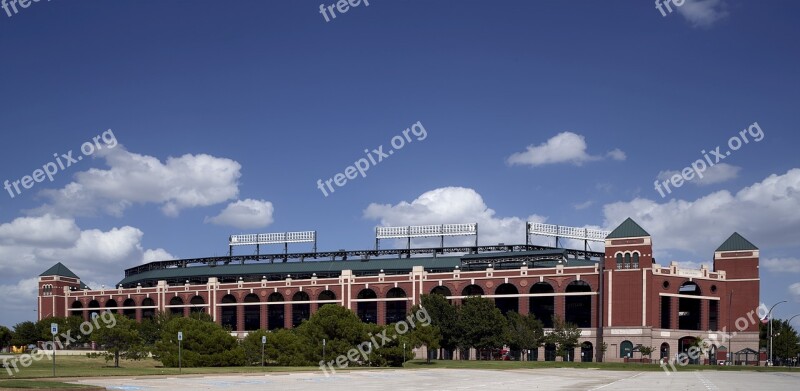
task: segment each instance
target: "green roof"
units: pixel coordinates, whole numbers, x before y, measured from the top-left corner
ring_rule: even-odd
[[[716,251],[741,251],[758,250],[758,248],[746,239],[736,232],[734,232],[725,242],[716,249]]]
[[[59,276],[68,277],[78,279],[80,278],[76,275],[68,268],[60,262],[59,262],[41,274],[39,276]]]
[[[427,269],[452,268],[461,265],[461,257],[420,257],[416,258],[375,259],[367,261],[356,260],[350,261],[318,261],[300,262],[235,264],[211,266],[178,267],[152,270],[126,277],[117,284],[128,284],[146,280],[158,280],[191,277],[235,277],[251,275],[284,274],[300,274],[334,272],[339,272],[343,270],[364,271],[392,270],[411,271],[413,266],[421,266]]]
[[[650,234],[646,231],[634,221],[630,218],[628,218],[609,234],[606,238],[609,239],[622,238],[639,237],[650,236]]]

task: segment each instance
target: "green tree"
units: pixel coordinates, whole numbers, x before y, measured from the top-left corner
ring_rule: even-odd
[[[10,342],[13,336],[13,332],[8,328],[4,326],[0,326],[0,349],[10,345]]]
[[[302,337],[293,329],[281,329],[267,334],[267,345],[266,350],[267,360],[275,362],[278,366],[300,366],[317,365],[319,362],[312,362],[307,358],[311,355],[309,352],[310,347],[307,339]]]
[[[38,330],[34,322],[29,321],[25,321],[15,325],[11,341],[11,345],[18,346],[22,345],[25,346],[32,344],[36,344],[41,338]]]
[[[481,297],[468,297],[463,300],[463,304],[459,307],[458,312],[457,334],[459,335],[459,347],[466,348],[474,348],[479,350],[499,348],[503,345],[504,333],[507,321],[498,308],[496,308],[493,301],[489,299]]]
[[[304,340],[308,348],[304,350],[309,356],[305,358],[310,362],[317,363],[322,359],[322,340],[326,340],[325,359],[329,361],[351,349],[368,338],[366,326],[353,311],[338,305],[324,305],[306,321],[295,329],[298,337]]]
[[[514,311],[507,313],[507,325],[505,333],[505,342],[512,351],[530,350],[537,349],[544,341],[544,332],[542,322],[536,319],[534,315],[521,315]]]
[[[797,357],[798,353],[800,353],[798,335],[797,331],[789,324],[787,320],[773,319],[773,354],[776,360],[776,361],[780,360],[781,365],[785,365],[786,359]]]
[[[137,326],[141,340],[141,344],[148,347],[154,346],[157,341],[160,340],[164,327],[169,321],[175,317],[170,312],[163,312],[158,312],[152,319],[148,318],[143,319]]]
[[[266,337],[269,338],[270,332],[266,330],[261,329],[255,331],[249,332],[247,336],[241,341],[241,345],[244,351],[246,365],[262,365],[262,337]],[[265,357],[264,364],[268,361]],[[265,348],[265,356],[267,350]]]
[[[48,341],[52,341],[53,337],[51,330],[51,324],[54,323],[58,324],[58,333],[57,337],[59,341],[67,347],[73,344],[68,338],[62,338],[61,334],[69,335],[71,339],[75,339],[75,343],[85,343],[89,340],[85,338],[80,339],[76,338],[81,334],[80,327],[83,322],[82,318],[77,316],[61,317],[51,317],[44,318],[35,323],[39,340]]]
[[[639,351],[642,356],[642,357],[646,357],[651,358],[651,355],[654,349],[653,347],[639,345],[638,348]]]
[[[444,296],[437,294],[423,294],[421,297],[421,305],[425,308],[431,319],[431,325],[437,328],[441,334],[440,346],[449,351],[454,350],[457,346],[459,341],[459,337],[457,328],[458,316],[457,308],[448,301]]]
[[[104,323],[99,327],[94,329],[91,335],[91,339],[99,344],[107,353],[105,356],[106,361],[114,360],[114,367],[118,368],[120,357],[130,360],[140,360],[146,357],[146,352],[143,346],[137,326],[136,322],[123,315],[113,315],[108,313],[104,315]]]
[[[182,351],[182,365],[188,367],[206,367],[237,366],[244,365],[245,361],[244,352],[237,339],[229,334],[220,326],[215,323],[190,318],[176,317],[167,322],[164,326],[161,338],[156,344],[153,350],[153,357],[167,367],[178,367],[178,343],[177,336],[179,331],[183,332]]]
[[[403,340],[406,344],[407,349],[418,348],[422,346],[426,346],[428,353],[425,360],[430,364],[431,357],[431,353],[439,349],[441,345],[442,335],[441,329],[433,324],[433,320],[427,308],[422,305],[418,304],[411,308],[411,314],[415,314],[414,323],[414,327],[409,327],[409,331],[403,336]],[[427,314],[429,323],[422,323],[416,316],[423,313]],[[397,345],[402,349],[402,343]],[[441,297],[441,295],[434,295]]]
[[[554,328],[551,334],[547,336],[547,341],[556,344],[556,355],[562,357],[562,359],[566,358],[569,351],[574,351],[574,349],[577,345],[582,331],[573,324],[565,322],[559,317],[554,315]]]

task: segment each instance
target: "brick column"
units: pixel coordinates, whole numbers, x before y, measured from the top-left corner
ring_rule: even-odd
[[[293,316],[292,305],[291,303],[287,303],[285,304],[284,305],[284,328],[288,329],[292,328],[292,320]]]
[[[675,297],[670,297],[670,329],[678,329],[679,321],[678,312],[679,314],[679,298]]]
[[[319,307],[319,303],[311,303],[310,306],[310,315],[314,315],[317,311]]]
[[[527,315],[529,312],[529,302],[530,298],[528,297],[520,297],[519,300],[518,304],[519,308],[518,309],[518,313],[521,315]]]
[[[709,329],[709,300],[701,299],[701,305],[700,330],[705,331]]]
[[[266,305],[261,305],[259,306],[260,310],[260,328],[266,330],[268,330],[268,318],[267,316],[269,307]]]
[[[141,323],[142,321],[142,309],[140,308],[136,308],[135,311],[135,318],[137,323]],[[85,311],[84,314],[84,319],[86,320],[87,313]]]
[[[236,306],[236,316],[237,330],[235,330],[239,332],[243,332],[245,331],[244,312],[245,307],[243,306]]]
[[[183,316],[185,317],[189,317],[190,315],[190,307],[188,306],[184,306],[183,309]]]
[[[386,302],[382,301],[378,301],[377,304],[377,324],[380,325],[385,325],[386,323]]]
[[[556,315],[562,319],[563,320],[565,320],[565,297],[563,296],[555,296],[554,299],[554,315]]]

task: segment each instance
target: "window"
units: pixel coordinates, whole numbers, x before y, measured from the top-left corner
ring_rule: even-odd
[[[632,268],[631,265],[631,255],[630,253],[626,253],[625,256],[624,265],[625,263],[625,268],[628,269]]]
[[[617,269],[619,270],[623,268],[623,260],[622,255],[621,253],[617,253],[616,256],[616,261]]]
[[[633,268],[639,269],[639,254],[638,252],[634,252],[633,255]]]

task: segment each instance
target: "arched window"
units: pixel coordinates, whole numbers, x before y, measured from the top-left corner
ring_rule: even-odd
[[[632,357],[633,345],[631,341],[625,340],[620,345],[620,358],[628,357]]]
[[[633,268],[639,268],[639,256],[640,256],[638,252],[634,252],[633,255]]]
[[[616,256],[616,262],[617,268],[618,270],[623,269],[623,260],[622,255],[621,253],[617,253]]]
[[[630,269],[632,268],[631,261],[631,254],[629,253],[625,253],[624,260],[624,264],[625,264],[624,268],[626,269]]]

